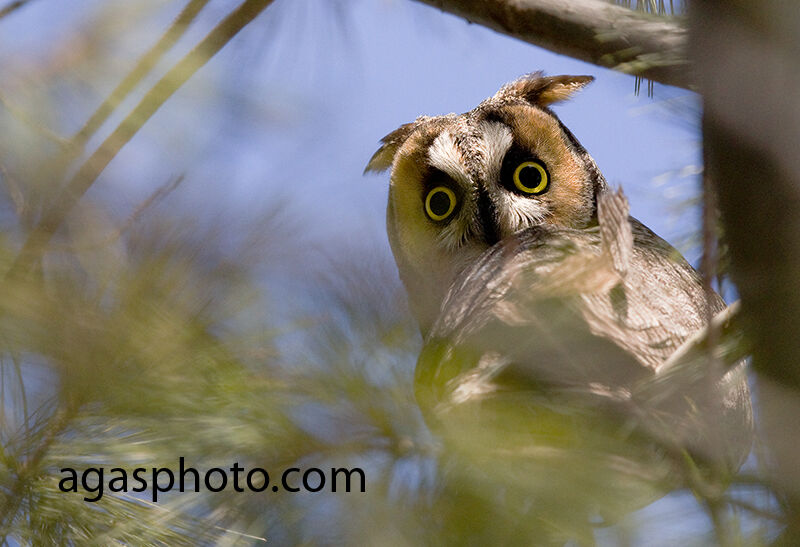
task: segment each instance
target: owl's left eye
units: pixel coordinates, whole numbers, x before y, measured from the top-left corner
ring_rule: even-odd
[[[520,163],[514,170],[512,180],[515,188],[522,193],[529,195],[538,195],[543,193],[549,188],[549,175],[545,166],[542,162],[531,160]]]
[[[425,212],[431,220],[438,221],[444,220],[452,214],[456,206],[456,198],[455,194],[451,189],[444,186],[438,186],[429,191],[425,199]]]

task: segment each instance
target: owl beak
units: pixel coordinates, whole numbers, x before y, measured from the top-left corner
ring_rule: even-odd
[[[483,186],[479,186],[478,195],[478,211],[483,232],[483,237],[488,246],[492,246],[499,241],[499,237],[500,231],[497,222],[497,216],[494,204],[488,193]]]

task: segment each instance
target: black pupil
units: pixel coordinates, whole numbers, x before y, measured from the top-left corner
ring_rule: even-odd
[[[445,191],[435,191],[431,197],[430,202],[430,209],[433,214],[437,216],[443,216],[449,211],[451,202],[450,196]]]
[[[536,168],[532,166],[526,166],[521,169],[519,173],[519,179],[521,184],[525,187],[531,189],[536,188],[541,183],[542,177],[541,172]]]

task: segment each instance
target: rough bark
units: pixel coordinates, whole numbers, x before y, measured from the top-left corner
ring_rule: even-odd
[[[657,82],[689,89],[691,84],[688,62],[688,31],[680,18],[655,16],[608,3],[602,0],[468,0],[417,0],[424,3],[532,44],[597,65],[648,78]]]

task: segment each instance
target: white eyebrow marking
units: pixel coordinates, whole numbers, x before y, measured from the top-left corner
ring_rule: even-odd
[[[428,151],[429,160],[431,165],[446,173],[454,179],[466,184],[471,180],[467,169],[464,163],[464,158],[461,152],[458,148],[452,135],[449,131],[443,131],[433,142]]]
[[[513,136],[510,128],[504,124],[496,122],[484,122],[479,125],[482,135],[480,141],[480,145],[483,149],[487,181],[495,181],[499,180],[500,171],[503,159],[513,143]]]

